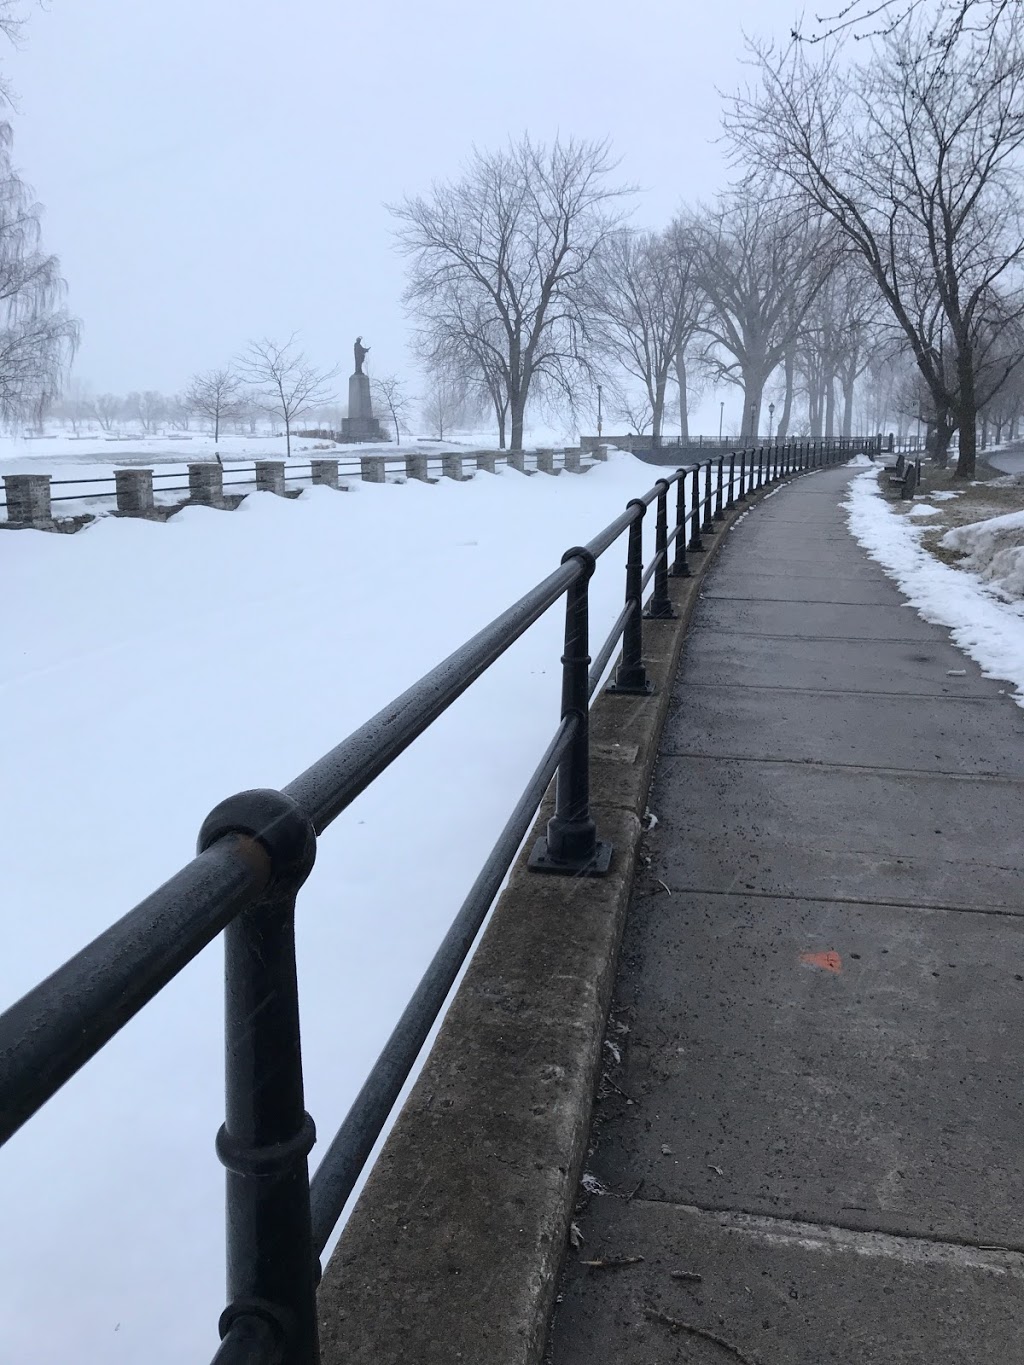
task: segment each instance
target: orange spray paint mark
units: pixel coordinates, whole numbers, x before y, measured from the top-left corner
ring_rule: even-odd
[[[830,950],[825,952],[804,952],[800,954],[800,961],[805,964],[814,967],[836,974],[842,973],[842,961],[840,956],[837,952]]]

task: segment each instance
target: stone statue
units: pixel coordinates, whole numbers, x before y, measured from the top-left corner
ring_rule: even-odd
[[[361,345],[361,336],[356,338],[354,345],[355,367],[354,373],[359,375],[364,373],[362,366],[366,356],[370,348]]]

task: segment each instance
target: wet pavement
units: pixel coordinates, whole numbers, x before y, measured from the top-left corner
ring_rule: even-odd
[[[839,468],[796,481],[757,506],[730,531],[707,580],[684,650],[649,804],[656,816],[626,929],[588,1168],[577,1225],[581,1243],[569,1252],[547,1354],[554,1365],[648,1365],[742,1361],[765,1365],[1000,1362],[1024,1359],[1024,894],[1020,810],[1024,779],[1024,713],[934,626],[922,621],[848,533],[841,501],[853,471]]]

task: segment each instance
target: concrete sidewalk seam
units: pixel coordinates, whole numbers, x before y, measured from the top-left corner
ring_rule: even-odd
[[[704,1205],[677,1199],[654,1199],[637,1196],[630,1201],[633,1205],[675,1209],[688,1214],[715,1218],[720,1224],[741,1230],[743,1223],[748,1223],[753,1231],[757,1231],[753,1224],[761,1224],[767,1230],[774,1226],[782,1228],[804,1228],[853,1236],[875,1237],[939,1248],[947,1248],[951,1251],[985,1251],[1021,1259],[1020,1270],[1024,1274],[1024,1243],[991,1243],[973,1239],[929,1234],[872,1226],[859,1226],[849,1223],[805,1217],[789,1219],[755,1210],[732,1206]]]
[[[718,692],[736,690],[747,692],[758,691],[794,693],[815,696],[854,696],[898,698],[910,701],[956,701],[981,702],[1000,705],[1012,698],[970,693],[928,693],[904,691],[891,691],[863,688],[806,687],[783,684],[766,684],[741,681],[733,682],[714,682],[687,682],[679,694],[680,698],[695,690],[710,690]]]
[[[1016,909],[1009,906],[984,907],[946,903],[910,902],[895,900],[874,900],[848,896],[800,895],[745,889],[741,891],[717,889],[690,885],[682,886],[659,879],[660,883],[674,895],[689,895],[730,897],[736,899],[761,899],[797,903],[859,906],[881,909],[895,909],[956,914],[993,915],[1012,918],[1024,918],[1024,908]],[[989,864],[966,864],[966,866],[1018,874],[1020,869]],[[829,850],[822,850],[823,856],[828,857]],[[864,856],[875,856],[866,852]],[[858,850],[849,850],[855,854]]]
[[[847,772],[861,771],[868,774],[882,774],[913,779],[938,779],[968,782],[1001,783],[1012,786],[1024,785],[1024,779],[987,771],[969,772],[957,770],[926,769],[847,763],[804,758],[788,759],[780,755],[761,757],[728,753],[715,753],[691,751],[677,751],[662,749],[658,758],[767,765],[781,765]]]

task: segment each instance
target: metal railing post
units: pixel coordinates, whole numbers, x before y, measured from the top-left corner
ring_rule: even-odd
[[[642,528],[646,507],[642,500],[633,499],[626,506],[640,509],[629,529],[626,571],[626,586],[625,601],[632,609],[623,633],[622,657],[617,667],[614,680],[607,689],[611,692],[649,695],[654,691],[653,684],[648,680],[643,662],[642,576],[643,571]]]
[[[724,457],[720,455],[718,460],[717,477],[716,502],[714,520],[719,521],[723,520],[725,515],[723,500],[724,466]]]
[[[726,510],[732,510],[735,505],[734,481],[735,471],[735,453],[730,454],[729,468],[728,495],[726,506]]]
[[[656,526],[656,543],[655,547],[657,558],[654,574],[654,592],[644,613],[645,619],[674,619],[676,614],[668,594],[668,555],[667,500],[669,488],[669,481],[661,479],[655,483],[659,490],[657,503]]]
[[[746,491],[746,484],[747,464],[746,451],[745,449],[740,452],[740,474],[739,491],[737,497],[737,502],[743,502],[747,500]]]
[[[676,470],[677,481],[675,554],[671,572],[672,576],[683,577],[692,576],[686,557],[686,469]]]
[[[703,534],[715,534],[715,528],[713,523],[712,466],[710,457],[705,468],[705,487],[703,524],[701,530]]]
[[[582,547],[574,547],[561,556],[563,565],[573,559],[581,560],[583,570],[567,590],[562,671],[561,719],[575,722],[573,737],[557,768],[555,814],[548,820],[545,836],[536,842],[529,859],[530,869],[572,875],[603,875],[609,869],[613,846],[598,840],[595,822],[590,815],[589,798],[589,583],[597,564],[593,553]]]
[[[312,823],[292,799],[277,791],[247,791],[230,798],[212,810],[200,830],[199,853],[230,834],[245,834],[259,841],[271,858],[272,879],[261,899],[232,920],[225,929],[225,1014],[226,1120],[217,1135],[217,1153],[226,1170],[228,1304],[218,1323],[221,1337],[250,1332],[255,1318],[271,1327],[282,1359],[292,1365],[317,1365],[319,1355],[315,1289],[320,1270],[313,1253],[307,1157],[315,1142],[315,1127],[304,1106],[294,934],[295,899],[315,860],[316,839]]]
[[[757,451],[758,474],[757,475],[757,488],[760,490],[764,485],[764,447],[759,447]]]
[[[692,552],[700,552],[704,549],[701,537],[700,498],[700,467],[698,466],[693,469],[691,511],[691,534],[688,549]]]

